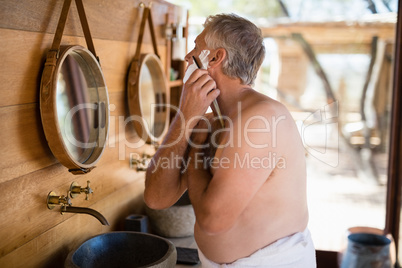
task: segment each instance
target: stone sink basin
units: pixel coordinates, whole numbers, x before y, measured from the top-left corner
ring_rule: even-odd
[[[160,268],[169,267],[174,267],[176,263],[177,257],[175,246],[168,240],[158,236],[150,234],[137,232],[125,231],[123,232],[111,232],[98,235],[87,240],[79,246],[72,250],[67,257],[65,263],[65,267],[92,267],[96,268],[111,267],[155,267]]]

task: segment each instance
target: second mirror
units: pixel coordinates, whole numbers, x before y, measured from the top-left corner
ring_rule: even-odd
[[[140,64],[134,60],[130,67],[128,78],[128,86],[127,90],[128,94],[128,101],[129,111],[132,116],[138,116],[132,119],[136,130],[140,137],[145,141],[149,143],[159,142],[163,137],[167,130],[168,126],[168,106],[167,101],[169,98],[168,87],[165,75],[159,58],[154,54],[143,54],[141,57]]]

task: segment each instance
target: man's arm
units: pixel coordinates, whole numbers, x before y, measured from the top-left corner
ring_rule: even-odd
[[[181,170],[188,143],[188,137],[199,120],[212,102],[220,94],[219,90],[213,90],[217,86],[205,70],[196,70],[190,77],[183,87],[180,101],[179,110],[176,115],[162,144],[158,149],[151,161],[146,173],[144,197],[146,203],[150,208],[161,209],[169,207],[177,201],[187,188],[186,180],[182,176]]]
[[[145,202],[150,208],[157,209],[163,209],[171,206],[177,201],[187,188],[187,184],[185,180],[182,179],[181,172],[182,163],[188,144],[186,137],[186,133],[185,124],[178,113],[173,120],[166,136],[162,144],[153,157],[146,172],[144,198]]]

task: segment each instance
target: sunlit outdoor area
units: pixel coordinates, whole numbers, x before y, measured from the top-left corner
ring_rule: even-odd
[[[342,0],[320,1],[310,0],[246,1],[242,0],[210,1],[170,0],[189,11],[189,27],[188,50],[192,50],[195,37],[202,31],[202,24],[207,16],[219,13],[235,13],[250,19],[260,27],[265,38],[266,57],[253,88],[285,104],[292,114],[300,132],[306,151],[308,182],[308,197],[310,216],[309,225],[316,248],[322,250],[340,251],[345,244],[347,230],[352,227],[361,226],[383,229],[385,225],[386,196],[388,157],[393,65],[393,54],[397,5],[397,0],[370,1],[356,0]]]

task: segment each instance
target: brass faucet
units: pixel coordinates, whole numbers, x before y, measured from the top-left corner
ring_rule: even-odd
[[[146,171],[150,162],[152,158],[152,156],[144,153],[141,158],[138,154],[134,153],[135,154],[130,154],[130,168],[136,168],[136,171]]]
[[[57,206],[55,205],[72,205],[71,200],[68,196],[61,195],[61,196],[56,195],[52,190],[48,195],[47,198],[47,205],[48,209],[52,210],[53,209]]]
[[[92,216],[96,218],[104,225],[109,225],[109,224],[105,217],[101,214],[95,210],[88,208],[80,207],[76,207],[72,206],[71,199],[67,196],[62,195],[60,196],[56,195],[54,192],[50,192],[47,197],[47,206],[50,210],[54,209],[57,205],[61,205],[61,214],[66,213],[74,213],[87,214]],[[71,195],[70,192],[69,195]]]
[[[73,198],[78,197],[76,196],[82,193],[82,192],[86,194],[86,196],[85,200],[89,200],[89,194],[92,194],[93,192],[93,191],[90,187],[90,182],[88,179],[87,183],[87,187],[84,188],[79,186],[77,182],[72,182],[71,186],[70,187],[70,197]]]
[[[106,225],[108,226],[110,225],[107,220],[102,214],[95,210],[88,208],[81,207],[67,206],[62,206],[61,209],[61,213],[72,213],[87,214],[92,216],[96,218],[100,221],[102,225]]]

